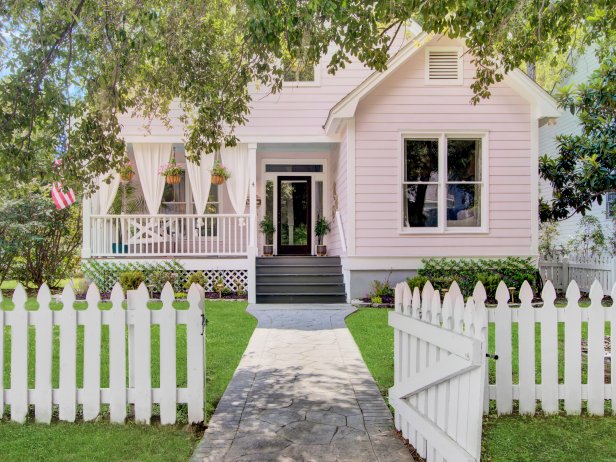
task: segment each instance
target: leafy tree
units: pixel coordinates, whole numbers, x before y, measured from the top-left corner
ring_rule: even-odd
[[[576,135],[561,135],[557,137],[558,147],[558,155],[553,158],[542,156],[540,160],[540,176],[552,184],[552,199],[540,202],[540,216],[542,221],[559,220],[565,219],[577,212],[585,214],[592,206],[595,201],[601,204],[604,193],[616,190],[616,48],[612,48],[610,53],[603,59],[600,66],[592,75],[589,82],[579,85],[576,90],[571,87],[563,88],[559,96],[561,105],[579,118],[581,126],[581,133]]]
[[[119,113],[129,112],[147,118],[159,117],[168,122],[171,103],[179,99],[184,113],[186,148],[192,160],[236,141],[232,129],[245,122],[250,106],[249,84],[255,82],[276,92],[282,87],[283,62],[316,63],[330,50],[334,50],[327,65],[331,73],[345,66],[353,55],[375,70],[385,69],[393,34],[402,33],[410,18],[416,18],[427,32],[465,38],[478,70],[473,85],[475,102],[490,95],[489,86],[502,79],[504,73],[525,63],[535,63],[550,50],[569,50],[573,37],[581,36],[579,44],[588,44],[616,31],[616,12],[610,0],[567,0],[555,1],[521,0],[437,0],[428,2],[417,0],[210,0],[206,1],[124,0],[69,0],[45,2],[38,0],[0,1],[0,181],[46,177],[54,153],[61,152],[65,181],[91,186],[93,178],[120,164],[126,147],[120,137]]]
[[[78,250],[81,243],[81,221],[80,208],[77,204],[62,210],[57,210],[51,200],[49,187],[41,187],[34,185],[28,185],[12,198],[8,198],[0,201],[0,283],[7,278],[12,278],[22,282],[27,286],[31,284],[39,286],[45,281],[52,287],[56,287],[62,279],[71,274],[78,264]]]

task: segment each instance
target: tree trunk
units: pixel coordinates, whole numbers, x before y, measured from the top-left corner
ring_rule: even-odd
[[[536,63],[534,62],[528,62],[527,65],[527,75],[534,81],[536,81]]]

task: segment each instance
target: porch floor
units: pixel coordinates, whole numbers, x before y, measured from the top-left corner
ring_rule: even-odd
[[[284,461],[314,460],[325,461],[412,461],[411,455],[401,440],[395,434],[391,415],[344,322],[344,318],[355,310],[352,306],[342,305],[253,305],[248,309],[258,320],[258,325],[234,376],[211,420],[201,442],[193,455],[192,461],[233,461],[237,460]]]

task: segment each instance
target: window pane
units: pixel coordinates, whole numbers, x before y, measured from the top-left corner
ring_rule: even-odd
[[[477,227],[481,226],[481,208],[480,203],[481,193],[481,186],[476,184],[456,184],[454,185],[448,185],[447,194],[447,227]]]
[[[315,68],[314,64],[305,60],[293,59],[289,57],[283,59],[283,66],[284,74],[283,78],[285,82],[311,82],[315,81]]]
[[[481,181],[481,139],[447,139],[447,154],[448,176],[448,181]]]
[[[181,180],[179,184],[169,184],[165,183],[160,209],[161,214],[186,214],[186,176],[184,171],[180,174]]]
[[[438,185],[417,184],[415,185],[405,185],[403,191],[404,222],[404,226],[409,227],[438,227]]]
[[[407,139],[405,142],[405,150],[406,154],[405,165],[406,170],[405,175],[405,180],[410,182],[419,181],[438,181],[438,139],[423,140],[417,139]]]

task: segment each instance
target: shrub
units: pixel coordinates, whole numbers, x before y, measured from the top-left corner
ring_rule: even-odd
[[[382,282],[375,279],[372,283],[372,289],[369,296],[384,297],[393,297],[395,294],[395,290],[390,284],[388,280]]]
[[[221,294],[224,296],[228,296],[233,294],[234,293],[232,289],[226,286],[222,289]]]
[[[411,278],[407,278],[406,281],[408,285],[412,292],[415,288],[417,288],[421,291],[426,282],[428,282],[428,278],[424,276],[420,276],[418,275]]]
[[[458,284],[464,296],[467,297],[471,295],[480,275],[489,275],[494,278],[490,281],[491,285],[496,279],[503,280],[508,287],[515,287],[519,289],[524,281],[528,281],[535,292],[537,291],[537,269],[530,258],[519,258],[510,257],[503,259],[439,259],[435,258],[423,260],[424,266],[418,271],[419,275],[428,279],[437,290],[449,288],[454,279]],[[487,286],[485,291],[489,294]]]
[[[124,291],[131,290],[135,290],[145,281],[145,277],[142,271],[127,271],[119,274],[119,281]]]
[[[77,266],[79,261],[78,251],[81,244],[81,207],[79,203],[62,210],[57,210],[50,196],[50,187],[34,184],[22,185],[2,193],[16,195],[11,198],[1,197],[0,202],[0,283],[6,279],[15,279],[21,282],[27,287],[31,284],[39,286],[46,281],[50,287],[58,287],[61,280],[69,277]]]
[[[177,273],[161,270],[157,270],[152,273],[149,278],[150,285],[153,286],[155,292],[161,293],[164,286],[168,281],[173,287],[178,278]]]
[[[377,296],[372,296],[371,299],[371,303],[376,304],[381,304],[383,303],[382,298],[383,297]]]
[[[234,282],[236,287],[236,292],[238,296],[242,297],[246,295],[245,285],[244,284],[240,279],[236,279]]]
[[[499,284],[501,279],[498,275],[494,274],[479,273],[477,276],[477,280],[481,282],[484,286],[486,293],[489,298],[495,298],[497,288]]]
[[[192,284],[194,283],[199,285],[204,288],[206,287],[207,281],[206,277],[203,272],[199,271],[196,272],[189,275],[185,284],[184,285],[185,289],[189,289]]]

